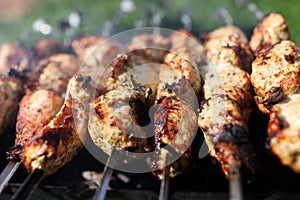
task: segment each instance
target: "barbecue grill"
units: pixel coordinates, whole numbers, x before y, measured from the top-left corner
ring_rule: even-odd
[[[261,163],[261,170],[254,176],[250,176],[244,175],[242,178],[243,192],[245,199],[253,200],[260,199],[275,200],[288,199],[300,199],[299,184],[300,186],[300,176],[296,174],[289,169],[281,165],[278,159],[270,153],[267,147],[266,134],[268,116],[261,114],[256,107],[252,114],[250,122],[253,143],[257,154]],[[105,165],[100,163],[84,148],[78,156],[52,176],[45,178],[40,184],[38,189],[34,190],[31,199],[91,199],[97,187],[102,176]],[[169,193],[170,199],[178,200],[181,199],[229,199],[229,194],[228,181],[226,180],[218,163],[208,156],[199,159],[200,144],[205,140],[199,132],[193,143],[193,150],[195,166],[191,171],[171,179],[169,185]],[[160,191],[160,181],[150,173],[137,174],[115,171],[112,176],[107,193],[107,199],[157,199]],[[3,199],[9,199],[17,190],[24,181],[28,174],[21,166],[15,173],[0,198]],[[112,34],[118,31],[117,27],[124,16],[129,10],[120,10],[112,20],[108,20],[104,25],[102,34]],[[1,140],[1,172],[7,163],[3,152],[14,143],[11,134],[5,134]],[[152,25],[145,21],[137,21],[137,26],[158,25],[163,25],[163,19],[169,17],[159,11],[156,13],[148,13],[153,19]],[[216,10],[216,18],[226,24],[230,24],[235,21],[227,8],[221,7]],[[241,7],[251,13],[258,18],[262,17],[259,9],[253,2],[245,1],[237,1]],[[180,14],[181,18],[181,26],[195,32],[191,15],[183,9]],[[72,27],[69,22],[67,28],[63,28],[62,34],[69,34],[63,42],[68,43],[68,37],[73,37],[76,33],[76,28]],[[14,126],[8,132],[14,133]],[[251,34],[251,29],[249,29],[247,33]],[[38,34],[49,35],[42,32]]]

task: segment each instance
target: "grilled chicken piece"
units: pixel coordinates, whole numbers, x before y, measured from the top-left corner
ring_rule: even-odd
[[[43,68],[42,72],[39,77],[38,84],[38,86],[44,89],[48,89],[53,91],[60,95],[62,95],[66,92],[67,84],[70,79],[79,69],[79,64],[77,58],[69,54],[56,54],[47,58],[47,65]]]
[[[151,34],[153,35],[145,34],[141,34],[134,37],[133,38],[131,42],[128,46],[128,51],[134,51],[144,53],[145,57],[150,58],[157,61],[163,61],[164,57],[166,53],[169,49],[170,44],[168,39],[159,34]]]
[[[282,41],[279,43],[275,44],[272,48],[267,51],[263,53],[259,54],[252,64],[252,68],[251,81],[253,85],[256,94],[255,99],[258,106],[263,113],[269,113],[272,105],[277,103],[283,100],[289,96],[289,95],[298,91],[300,87],[300,79],[299,74],[300,68],[300,49],[293,42],[289,41]]]
[[[270,13],[264,17],[258,25],[258,26],[254,28],[253,33],[251,37],[250,44],[251,48],[256,55],[261,51],[267,50],[269,48],[276,43],[281,41],[284,40],[289,40],[290,38],[290,34],[288,26],[286,21],[282,15],[277,13]]]
[[[247,43],[246,38],[240,30],[233,26],[223,27],[214,31],[208,35],[208,40],[205,46],[207,50],[207,59],[208,65],[204,70],[204,88],[205,100],[200,107],[198,124],[204,133],[205,139],[209,147],[209,154],[221,163],[224,174],[228,177],[230,176],[230,170],[231,166],[241,168],[243,165],[249,172],[254,173],[256,166],[256,159],[249,138],[249,132],[247,124],[251,109],[252,94],[251,90],[250,77],[245,70],[250,70],[247,64],[250,60],[243,60],[246,55],[251,52]]]
[[[251,75],[251,80],[256,94],[255,99],[258,106],[261,111],[270,115],[270,119],[268,127],[268,133],[270,141],[270,147],[272,152],[280,158],[282,164],[286,165],[296,172],[300,174],[300,163],[299,126],[297,122],[298,114],[297,110],[300,98],[299,96],[300,80],[300,49],[293,42],[283,40],[267,50],[259,54],[253,63],[253,71]]]
[[[0,75],[7,77],[10,76],[18,78],[22,76],[24,74],[20,74],[28,69],[30,63],[29,56],[28,52],[23,48],[15,44],[9,43],[5,43],[0,46]]]
[[[178,99],[177,97],[165,97],[159,105],[154,115],[154,131],[155,151],[156,153],[153,159],[152,164],[153,174],[157,176],[159,179],[163,179],[163,169],[171,163],[170,168],[170,177],[174,177],[179,174],[185,172],[193,166],[192,154],[190,147],[195,134],[197,130],[197,116],[192,107],[183,101]],[[172,163],[173,162],[176,157],[176,161]]]
[[[83,35],[73,40],[71,45],[73,49],[78,57],[82,65],[94,67],[98,67],[102,68],[96,70],[100,70],[100,73],[110,65],[112,61],[116,56],[117,54],[121,52],[121,48],[119,44],[117,42],[113,42],[104,37],[99,36],[95,35]]]
[[[250,73],[250,68],[253,58],[253,54],[251,50],[247,39],[243,32],[239,28],[235,26],[228,26],[226,27],[222,27],[215,30],[207,35],[206,34],[206,39],[205,48],[207,51],[207,63],[211,63],[211,62],[215,63],[216,67],[230,64],[234,66],[238,67]]]
[[[289,98],[277,104],[272,108],[272,112],[270,114],[270,119],[268,129],[268,133],[270,141],[270,146],[271,150],[274,154],[278,156],[282,164],[287,166],[291,168],[296,173],[300,174],[300,125],[297,123],[300,116],[299,112],[297,112],[298,108],[300,109],[300,97],[299,93],[289,95]]]
[[[32,171],[36,169],[44,170],[45,175],[51,175],[73,158],[79,152],[83,145],[80,137],[84,138],[87,133],[87,120],[88,122],[87,104],[93,90],[86,78],[74,76],[69,82],[67,89],[67,94],[62,107],[56,114],[54,118],[45,126],[35,131],[35,135],[31,137],[29,141],[24,148],[22,162],[23,160],[24,165],[28,171]]]
[[[20,107],[17,118],[16,130],[16,134],[15,145],[9,153],[8,158],[12,160],[19,160],[24,158],[23,151],[24,148],[27,144],[37,133],[41,129],[50,122],[50,121],[60,109],[63,103],[63,98],[53,92],[49,90],[38,90],[34,92],[31,92],[27,90],[26,94],[19,103]]]
[[[53,118],[61,108],[63,104],[66,89],[67,85],[67,81],[71,78],[73,73],[78,69],[78,64],[73,56],[64,54],[57,54],[46,59],[46,64],[40,76],[36,78],[34,78],[37,82],[28,83],[28,87],[26,91],[26,95],[20,100],[16,128],[16,136],[15,145],[8,153],[8,158],[25,161],[24,150],[32,139],[38,135],[43,128],[48,125]]]
[[[198,96],[201,92],[202,82],[199,70],[200,65],[203,59],[205,53],[204,48],[196,38],[190,34],[181,30],[180,32],[176,32],[170,36],[169,40],[170,40],[172,45],[169,53],[165,54],[164,62],[165,64],[161,66],[159,74],[159,78],[160,82],[158,88],[157,101],[159,101],[163,98],[170,95],[172,91],[176,93],[181,98],[191,104],[194,103],[188,98],[194,95]],[[193,94],[189,94],[192,92]]]
[[[185,30],[181,29],[181,30],[175,32],[171,35],[170,35],[169,39],[171,46],[170,53],[175,53],[173,54],[179,55],[179,57],[183,58],[188,61],[194,66],[196,66],[200,67],[201,64],[205,62],[205,51],[204,47],[200,43],[197,38]],[[171,59],[165,62],[170,62],[173,60]]]
[[[129,88],[120,90],[116,89],[104,94],[94,100],[91,105],[91,111],[89,117],[89,131],[92,139],[96,145],[109,155],[114,148],[131,152],[145,152],[149,149],[146,138],[148,134],[140,127],[136,110],[139,109],[147,111],[153,102],[153,96],[151,101],[151,88],[150,90],[142,86],[140,89]]]
[[[153,174],[157,176],[159,179],[163,179],[163,169],[169,164],[169,160],[175,157],[178,159],[170,165],[170,176],[172,177],[185,172],[192,168],[193,162],[191,152],[191,144],[194,135],[197,130],[197,116],[195,111],[198,106],[198,98],[202,88],[200,73],[198,68],[201,62],[203,62],[204,48],[193,36],[185,32],[177,32],[170,36],[170,40],[172,45],[170,52],[165,55],[165,63],[160,67],[159,78],[160,81],[158,85],[156,100],[158,107],[154,116],[154,147],[156,154],[152,162]],[[163,148],[167,145],[167,149]]]
[[[12,78],[8,78],[0,77],[0,111],[1,109],[0,116],[0,134],[1,136],[10,125],[15,124],[16,116],[18,108],[18,103],[23,93],[23,88],[20,81],[16,79]]]
[[[77,38],[76,38],[72,41],[71,45],[74,51],[78,57],[81,62],[87,62],[90,55],[90,54],[94,54],[95,50],[101,43],[105,41],[106,38],[100,36],[94,35],[84,35]]]
[[[38,41],[37,41],[35,45],[33,47],[33,51],[34,57],[36,60],[40,60],[48,57],[54,54],[55,54],[59,53],[62,49],[62,48],[61,44],[57,41],[53,39],[42,39]]]

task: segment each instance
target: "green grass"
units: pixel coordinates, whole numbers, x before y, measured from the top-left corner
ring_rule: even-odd
[[[0,42],[10,41],[17,42],[21,35],[27,34],[31,35],[32,42],[41,37],[41,35],[32,33],[32,24],[35,19],[42,18],[46,20],[56,31],[61,21],[67,18],[70,12],[75,11],[80,11],[85,17],[84,22],[78,31],[79,34],[84,33],[94,33],[101,34],[104,22],[112,18],[118,12],[120,0],[102,0],[98,1],[94,0],[45,0],[35,6],[28,15],[9,23],[0,22]],[[182,24],[179,18],[179,13],[182,8],[187,9],[192,18],[192,32],[197,35],[202,34],[220,26],[224,25],[224,21],[218,21],[214,19],[214,12],[221,6],[227,9],[232,16],[234,24],[240,27],[248,33],[251,33],[252,28],[259,22],[246,8],[236,6],[235,0],[164,0],[168,5],[166,14],[163,19],[161,26],[167,28],[173,29],[182,28]],[[300,5],[298,0],[254,0],[264,14],[272,11],[282,13],[286,18],[290,27],[292,38],[297,44],[300,44],[300,27],[298,21],[298,13],[300,13]],[[114,34],[134,27],[134,23],[139,19],[148,19],[148,26],[152,25],[147,17],[142,13],[147,9],[156,12],[159,8],[155,0],[146,1],[136,0],[137,8],[135,12],[127,14],[114,29],[112,33]],[[51,37],[56,37],[62,41],[63,35],[58,32]]]

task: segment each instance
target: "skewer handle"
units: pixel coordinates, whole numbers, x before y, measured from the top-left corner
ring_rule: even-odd
[[[169,194],[169,189],[170,173],[170,168],[171,167],[167,166],[164,168],[164,172],[163,174],[164,176],[160,186],[160,190],[158,200],[168,200]]]
[[[106,163],[106,165],[103,172],[103,176],[100,182],[100,184],[95,193],[92,200],[105,200],[106,195],[108,186],[114,169],[110,167],[109,167],[113,160],[115,156],[116,150],[117,149],[113,148],[111,154],[108,159]]]
[[[5,187],[14,174],[16,170],[17,170],[21,163],[22,162],[11,161],[7,164],[6,168],[3,171],[0,176],[0,194],[2,193]]]
[[[43,178],[44,177],[44,173],[42,170],[36,169],[30,174],[12,197],[11,200],[24,200],[29,199],[30,196],[35,189],[36,189]]]
[[[108,167],[110,166],[105,166],[105,168],[103,174],[103,178],[102,178],[99,186],[96,191],[95,195],[93,196],[93,200],[105,200],[107,190],[110,180],[111,177],[113,172],[113,168]]]
[[[231,166],[230,171],[230,178],[229,182],[230,195],[229,199],[232,200],[243,200],[242,184],[241,181],[240,167],[235,166]]]

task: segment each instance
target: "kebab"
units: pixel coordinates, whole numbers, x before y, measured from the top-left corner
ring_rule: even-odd
[[[174,177],[189,170],[193,165],[191,144],[194,134],[197,130],[196,111],[198,105],[198,101],[201,97],[202,84],[199,70],[198,68],[204,60],[204,49],[197,39],[183,29],[172,34],[169,38],[171,45],[170,52],[165,55],[164,64],[161,66],[159,74],[159,81],[156,98],[157,109],[154,115],[154,143],[156,155],[152,162],[153,174],[163,181],[162,181],[159,199],[166,199],[168,190],[163,187],[167,187],[169,177]],[[179,158],[170,165],[169,157]]]
[[[153,61],[157,62],[163,57],[164,53],[160,48],[157,53],[157,48],[153,49],[146,49],[146,51],[133,50],[125,56],[119,58],[112,68],[117,67],[116,73],[113,75],[120,74],[109,83],[116,83],[113,89],[97,98],[92,105],[93,112],[90,112],[89,129],[94,143],[112,157],[112,149],[115,147],[125,149],[132,149],[136,152],[145,152],[145,148],[147,147],[147,143],[130,136],[128,138],[128,133],[134,133],[140,135],[146,135],[141,128],[135,126],[138,120],[131,121],[138,118],[135,110],[146,110],[153,103],[148,104],[150,99],[145,101],[145,97],[150,95],[146,93],[147,89],[138,92],[143,96],[136,95],[136,90],[130,78],[126,69],[134,66]],[[192,66],[187,60],[181,57],[193,56],[196,57],[196,51],[192,54],[188,47],[194,45],[195,48],[198,41],[188,41],[188,35],[183,39],[177,35],[172,35],[172,40],[182,39],[181,44],[186,46],[174,46],[173,48],[176,53],[170,54],[165,59],[166,64],[160,70],[160,78],[161,82],[159,88],[160,93],[156,95],[156,100],[159,106],[154,116],[155,124],[155,139],[154,149],[160,150],[158,145],[170,144],[177,132],[181,132],[182,123],[175,123],[183,119],[182,116],[190,116],[186,120],[194,119],[194,127],[193,125],[180,133],[187,137],[189,141],[193,138],[191,136],[196,128],[196,115],[192,107],[175,96],[175,91],[182,96],[188,85],[192,84],[196,92],[200,94],[200,84],[201,86],[200,76],[197,65]],[[178,153],[184,154],[185,159],[182,159],[172,166],[171,176],[175,176],[184,171],[183,167],[188,168],[191,161],[191,148],[183,144],[177,136],[177,140],[173,145]],[[166,163],[165,158],[162,154],[152,162],[153,171],[156,170],[155,174],[162,179],[162,166],[158,163]],[[139,102],[147,102],[140,104],[137,109],[133,104],[129,106],[125,100],[131,98],[131,102],[137,101],[133,97],[139,97]],[[146,35],[141,35],[134,38],[129,48],[134,49],[135,42],[145,38],[149,41]],[[106,190],[100,188],[95,194],[101,198],[105,198],[102,192]],[[199,58],[194,60],[193,65],[202,60]],[[174,80],[170,78],[168,72],[172,72]],[[204,53],[204,48],[199,48],[200,52]],[[151,88],[152,96],[155,95],[153,88]],[[114,111],[113,105],[119,103]],[[184,124],[191,123],[184,120]],[[108,181],[102,181],[101,188],[103,184]],[[154,38],[159,41],[160,37]],[[144,44],[140,41],[139,44]],[[184,151],[188,149],[186,153]]]
[[[61,165],[57,162],[52,163],[53,167],[45,166],[38,166],[32,167],[33,159],[26,155],[26,152],[33,154],[33,149],[38,150],[38,148],[31,144],[37,140],[41,140],[43,133],[40,133],[52,119],[60,109],[64,101],[64,93],[63,89],[66,88],[66,82],[71,75],[79,68],[76,60],[73,56],[65,54],[57,54],[51,56],[45,60],[41,61],[39,66],[35,69],[41,74],[36,79],[33,75],[31,81],[27,82],[27,87],[25,96],[21,100],[19,105],[20,107],[18,114],[16,128],[16,136],[15,145],[8,153],[8,159],[11,160],[9,166],[19,165],[21,160],[28,171],[33,173],[35,168],[42,168],[45,172],[48,175],[55,172]],[[44,155],[40,155],[40,161],[47,159]],[[70,159],[62,159],[60,163],[65,163]],[[44,138],[44,142],[46,142],[48,138]],[[55,162],[55,157],[51,159]],[[38,152],[42,153],[42,150]]]
[[[280,160],[283,165],[287,166],[295,172],[300,173],[300,148],[299,126],[297,122],[299,115],[297,111],[299,104],[299,92],[300,50],[298,46],[289,40],[290,35],[288,31],[288,27],[286,22],[282,15],[274,13],[270,13],[259,23],[260,31],[257,27],[252,36],[253,43],[256,42],[257,35],[262,35],[264,30],[268,29],[271,36],[263,41],[269,45],[266,47],[262,44],[256,45],[257,56],[252,65],[251,81],[253,85],[256,94],[255,99],[259,109],[264,113],[269,115],[268,134],[270,142],[270,149]],[[274,20],[279,23],[272,24]]]
[[[204,134],[206,142],[209,148],[209,154],[221,164],[225,176],[230,179],[230,198],[235,199],[242,199],[240,177],[239,172],[242,167],[252,174],[255,173],[257,163],[249,137],[248,120],[251,112],[252,102],[252,97],[250,77],[246,71],[250,71],[249,66],[252,55],[247,39],[241,30],[234,26],[227,26],[215,30],[207,35],[205,47],[207,51],[207,67],[202,69],[204,80],[204,93],[205,99],[200,107],[198,124]]]
[[[149,35],[140,35],[135,37],[128,47],[128,51],[119,54],[104,73],[99,85],[103,92],[91,103],[91,109],[89,119],[89,131],[93,142],[109,156],[100,186],[96,192],[94,199],[104,199],[109,181],[113,170],[111,166],[117,167],[121,165],[130,163],[128,159],[132,160],[131,153],[144,153],[150,151],[149,141],[146,131],[141,127],[141,123],[145,123],[141,116],[147,116],[150,106],[153,105],[156,93],[156,84],[150,80],[145,85],[145,80],[136,76],[137,68],[144,65],[148,68],[149,73],[153,74],[147,77],[156,77],[157,75],[154,64],[161,62],[163,57],[164,51],[159,51],[155,48],[146,48],[149,47],[155,47],[160,46],[160,49],[166,49],[167,43],[160,43],[160,36],[156,37]],[[118,166],[111,162],[113,159],[118,161]],[[120,152],[128,156],[118,156]],[[145,46],[138,45],[143,43]],[[155,55],[154,59],[151,55]]]
[[[10,142],[14,140],[14,135],[10,133],[13,132],[15,128],[15,124],[18,108],[18,104],[23,94],[24,90],[22,85],[25,81],[24,76],[24,72],[28,68],[30,61],[29,54],[25,49],[18,45],[11,43],[5,43],[0,46],[0,76],[1,76],[0,80],[1,90],[0,88],[1,98],[0,97],[1,105],[1,110],[2,110],[0,118],[0,134],[5,141],[6,139],[6,143],[3,147],[5,150],[9,148]],[[8,169],[1,174],[0,178],[1,182],[0,189],[1,194],[5,185],[10,178],[12,174],[9,166]]]

